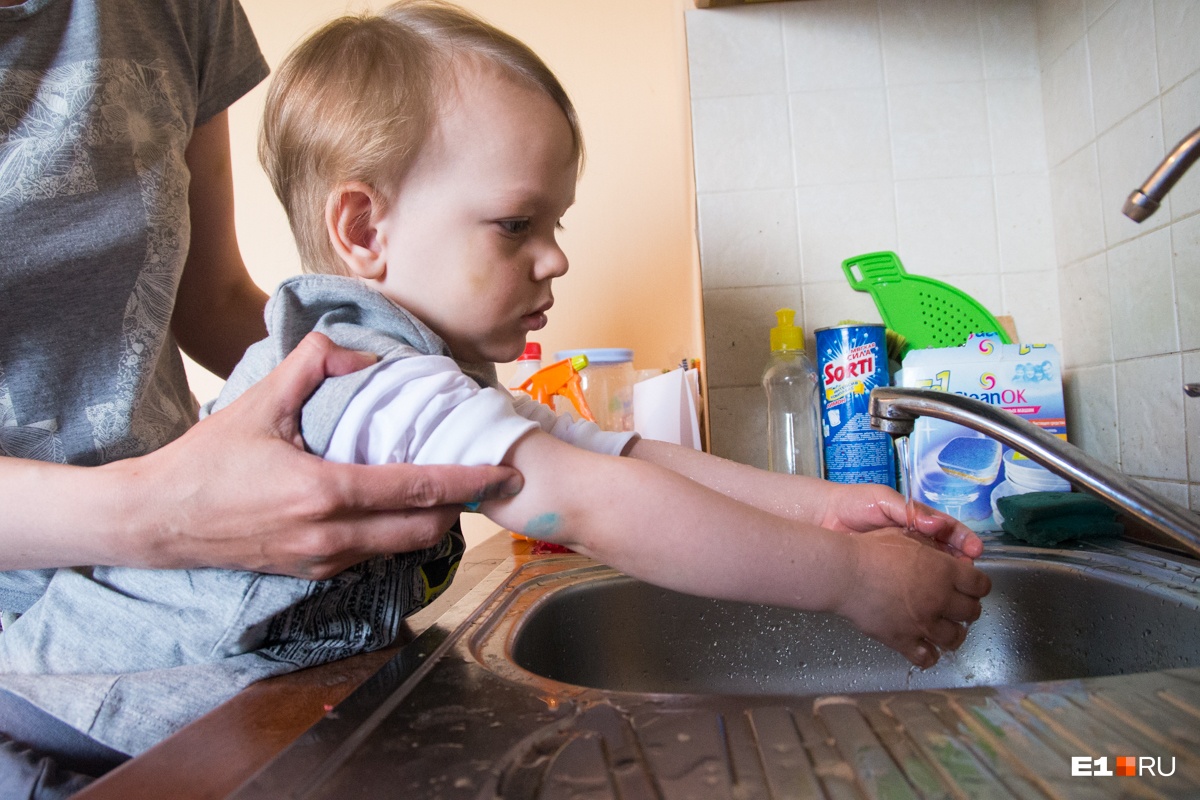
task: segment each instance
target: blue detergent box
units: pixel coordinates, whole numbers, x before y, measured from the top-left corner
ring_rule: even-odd
[[[1004,496],[1035,491],[1070,491],[1070,483],[999,442],[963,426],[947,421],[919,417],[909,438],[911,489],[915,499],[955,516],[976,531],[999,531],[1002,518],[995,501]],[[895,385],[952,392],[999,406],[1065,440],[1067,434],[1061,375],[1061,361],[1056,348],[1047,344],[1003,344],[995,334],[974,334],[962,347],[910,350],[895,377]]]

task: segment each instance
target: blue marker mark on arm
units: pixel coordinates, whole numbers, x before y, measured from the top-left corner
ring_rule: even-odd
[[[552,512],[548,512],[536,516],[527,523],[523,532],[526,536],[544,540],[552,538],[559,532],[562,522],[560,515]]]

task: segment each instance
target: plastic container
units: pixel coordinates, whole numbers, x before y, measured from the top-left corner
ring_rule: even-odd
[[[582,370],[581,374],[584,395],[597,423],[602,429],[612,431],[633,431],[633,385],[635,381],[632,350],[619,348],[561,350],[555,355],[556,361],[584,354],[588,360],[588,366]]]
[[[802,328],[793,325],[795,310],[785,308],[777,311],[777,326],[770,330],[771,360],[764,371],[762,382],[767,397],[768,467],[773,472],[821,477],[821,446],[818,383],[815,367],[805,352]]]
[[[534,342],[528,342],[524,350],[517,360],[515,369],[506,387],[513,393],[518,392],[520,386],[532,375],[542,368],[540,343]]]

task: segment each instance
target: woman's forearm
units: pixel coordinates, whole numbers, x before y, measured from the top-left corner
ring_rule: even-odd
[[[118,474],[125,467],[77,467],[0,456],[0,506],[0,570],[115,564],[136,555],[130,552],[142,538],[137,532],[140,516]]]

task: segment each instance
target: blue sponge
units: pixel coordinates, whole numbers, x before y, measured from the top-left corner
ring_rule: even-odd
[[[947,443],[938,454],[938,464],[945,473],[980,484],[989,484],[997,477],[1001,461],[1002,449],[1000,443],[991,439],[971,437],[958,437]]]

